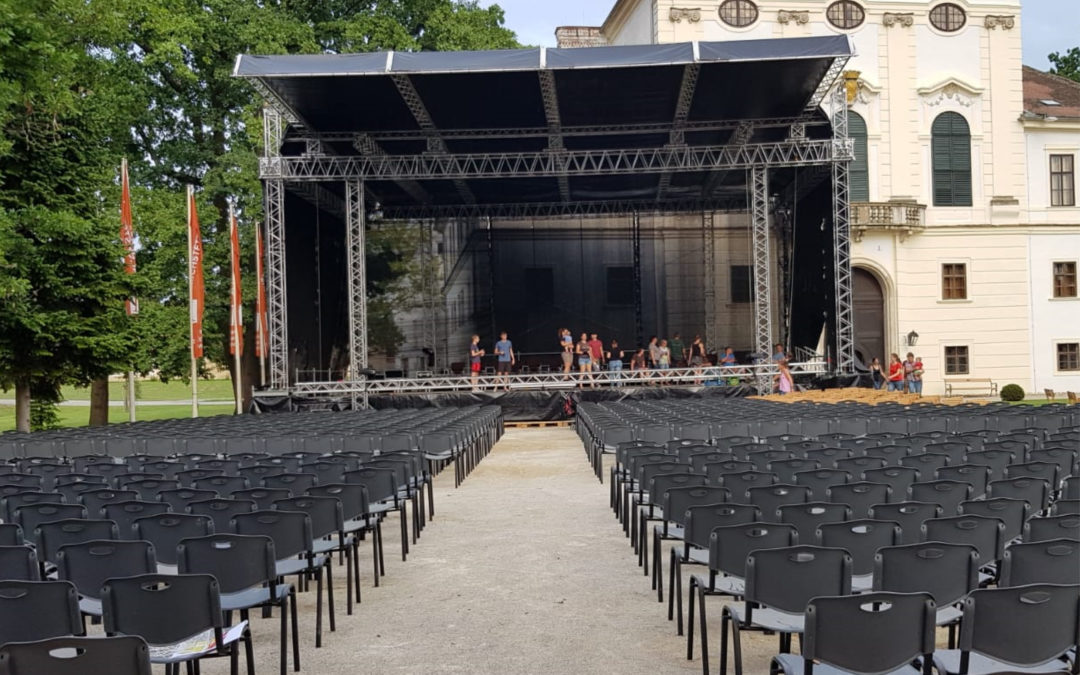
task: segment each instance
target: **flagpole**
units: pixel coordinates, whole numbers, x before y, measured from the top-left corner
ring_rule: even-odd
[[[131,219],[128,165],[126,157],[123,157],[121,166],[122,178],[122,189],[121,226],[125,249],[125,269],[128,274],[134,273],[134,249],[132,225]],[[126,383],[125,400],[128,413],[128,421],[132,423],[136,421],[137,417],[135,391],[135,372],[129,369],[126,375]],[[127,316],[137,313],[137,306],[133,297],[125,301]]]
[[[187,185],[187,223],[188,249],[189,293],[189,327],[191,367],[191,388],[192,418],[197,418],[199,415],[197,385],[197,360],[194,353],[195,341],[195,323],[192,319],[192,299],[194,288],[194,261],[192,253],[191,204],[193,197],[193,186]]]
[[[242,394],[241,350],[242,344],[240,305],[238,301],[240,290],[237,286],[237,269],[232,269],[230,274],[231,280],[231,295],[230,299],[231,319],[230,339],[233,345],[234,359],[234,387],[236,403],[235,414],[239,415],[243,413]],[[233,206],[230,202],[229,209],[230,231],[230,248],[239,248],[238,233],[238,228],[235,218]],[[231,252],[232,267],[236,267],[239,261],[239,250]]]

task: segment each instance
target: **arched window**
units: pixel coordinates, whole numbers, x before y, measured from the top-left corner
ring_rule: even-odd
[[[851,202],[869,202],[869,182],[867,132],[867,127],[864,118],[857,113],[848,111],[848,128],[849,136],[854,142],[854,159],[849,165],[849,197]]]
[[[971,155],[970,130],[967,121],[960,114],[953,112],[944,112],[935,119],[932,126],[932,162],[933,206],[972,206]]]

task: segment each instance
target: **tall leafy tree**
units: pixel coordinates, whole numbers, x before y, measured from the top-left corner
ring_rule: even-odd
[[[1051,72],[1078,82],[1080,82],[1080,47],[1074,47],[1063,53],[1055,52],[1050,54],[1048,58],[1053,65]]]

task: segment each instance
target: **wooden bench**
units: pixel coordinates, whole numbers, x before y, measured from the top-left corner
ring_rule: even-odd
[[[986,395],[993,396],[998,393],[998,388],[997,384],[989,378],[963,378],[946,380],[945,385],[945,395],[950,396],[954,395],[969,396]]]

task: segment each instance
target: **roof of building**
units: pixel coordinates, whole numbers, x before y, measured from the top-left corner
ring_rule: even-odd
[[[1041,71],[1029,66],[1023,66],[1023,96],[1025,113],[1038,116],[1062,118],[1080,118],[1080,83],[1058,75]]]

